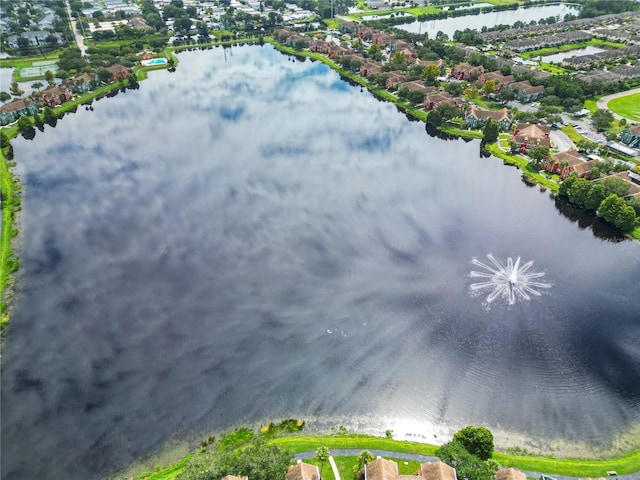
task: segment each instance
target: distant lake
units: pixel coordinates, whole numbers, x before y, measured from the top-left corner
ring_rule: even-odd
[[[587,46],[587,47],[571,50],[550,55],[546,55],[542,57],[542,61],[547,62],[561,63],[565,59],[574,56],[578,56],[599,53],[607,50],[602,48],[591,46]]]
[[[92,112],[81,108],[30,140],[14,139],[15,156],[24,190],[18,247],[22,258],[17,301],[3,351],[1,385],[2,479],[97,479],[159,451],[167,441],[198,438],[233,427],[297,417],[320,429],[338,425],[379,435],[392,428],[395,437],[441,442],[466,423],[491,426],[501,445],[580,451],[610,446],[640,424],[640,329],[638,303],[640,291],[640,243],[623,240],[604,224],[521,181],[521,172],[494,158],[480,158],[478,141],[436,139],[394,107],[347,83],[322,63],[294,60],[264,45],[181,53],[177,72],[155,71],[138,89],[94,102]],[[487,262],[489,252],[500,260],[535,261],[530,271],[541,272],[551,287],[529,301],[487,303],[487,295],[471,292],[473,258]]]
[[[561,21],[567,13],[576,14],[580,11],[576,7],[563,4],[557,5],[549,5],[494,12],[458,17],[451,17],[446,19],[432,20],[425,22],[417,22],[395,26],[397,28],[414,33],[428,33],[429,37],[434,39],[439,30],[443,32],[452,38],[456,30],[464,30],[465,28],[476,29],[480,31],[483,26],[491,27],[501,24],[513,25],[517,21],[528,23],[533,20],[537,21],[552,16],[558,16]]]

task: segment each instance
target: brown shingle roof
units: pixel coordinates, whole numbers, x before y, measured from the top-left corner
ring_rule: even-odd
[[[440,461],[436,462],[431,462],[425,463],[421,465],[420,473],[422,477],[426,480],[457,480],[456,472],[454,468]]]
[[[505,108],[498,111],[494,111],[486,110],[478,108],[474,105],[472,105],[469,110],[468,115],[474,116],[479,119],[488,119],[490,118],[499,122],[504,119],[510,119],[511,117],[509,111]]]
[[[395,480],[398,476],[398,467],[396,462],[382,458],[379,458],[365,465],[365,480]]]
[[[308,464],[302,462],[288,468],[286,474],[286,480],[320,480],[319,475],[318,469],[316,466]]]
[[[526,475],[522,472],[511,468],[503,470],[500,470],[496,473],[495,480],[526,480]]]
[[[19,98],[14,100],[7,104],[0,106],[0,111],[13,112],[28,107],[34,102],[30,99]]]

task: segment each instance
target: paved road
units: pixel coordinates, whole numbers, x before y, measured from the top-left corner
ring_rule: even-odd
[[[597,107],[600,109],[607,109],[608,102],[613,99],[630,95],[637,93],[640,93],[640,88],[630,90],[610,95],[600,98],[597,102]],[[625,118],[613,112],[612,112],[615,118],[620,119]],[[626,119],[629,120],[634,120],[632,119]]]
[[[563,151],[569,150],[576,147],[571,140],[565,133],[559,130],[552,130],[550,133],[550,138],[555,148],[562,152]]]
[[[69,0],[66,0],[66,6],[67,12],[76,43],[81,52],[81,56],[86,56],[86,52],[87,48],[84,44],[84,40],[77,30],[76,25],[71,14],[71,9]]]
[[[381,450],[375,450],[373,449],[369,451],[377,456],[422,462],[432,462],[440,460],[436,457],[414,454],[396,452]],[[331,456],[357,456],[363,449],[331,449]],[[640,472],[634,474],[618,475],[610,478],[618,480],[640,480]],[[297,460],[301,460],[315,457],[315,451],[298,453],[293,456]],[[578,480],[584,477],[577,477],[558,475],[550,475],[546,475],[556,480]],[[537,472],[523,471],[527,477],[536,478],[540,478],[542,473]],[[600,476],[607,477],[605,470]]]

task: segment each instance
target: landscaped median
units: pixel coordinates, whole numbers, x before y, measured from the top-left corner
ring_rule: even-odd
[[[538,456],[519,456],[496,452],[492,456],[503,467],[511,467],[521,470],[556,475],[564,475],[578,477],[602,477],[609,471],[615,471],[619,474],[628,474],[640,472],[640,450],[636,450],[620,457],[600,460],[591,459],[560,459]],[[319,436],[296,435],[273,438],[268,442],[281,446],[290,453],[314,452],[321,446],[327,447],[329,451],[341,449],[370,450],[383,450],[391,452],[416,454],[434,456],[438,446],[422,443],[356,434],[337,434],[339,435]],[[140,475],[136,480],[170,480],[176,478],[182,471],[190,456],[170,466]],[[351,465],[351,457],[340,457],[342,464]],[[354,478],[345,476],[341,480],[351,480]],[[331,480],[328,474],[324,476]]]

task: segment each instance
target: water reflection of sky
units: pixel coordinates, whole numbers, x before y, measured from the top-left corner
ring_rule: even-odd
[[[351,86],[335,88],[339,77],[320,64],[290,59],[267,46],[234,48],[224,56],[221,49],[181,54],[177,73],[156,72],[135,91],[94,102],[94,112],[80,110],[30,141],[14,141],[18,168],[25,184],[22,286],[3,359],[2,392],[3,478],[94,478],[158,449],[166,440],[238,425],[294,416],[359,425],[376,433],[395,426],[371,420],[389,418],[449,431],[467,423],[486,423],[503,436],[512,431],[546,441],[606,443],[613,432],[624,432],[639,421],[640,334],[635,293],[640,291],[640,252],[637,242],[604,242],[557,210],[548,194],[522,184],[519,171],[478,155],[479,143],[429,138],[422,123],[410,122],[395,107]],[[469,294],[471,259],[490,252],[503,260],[508,256],[532,259],[553,286],[543,297],[511,306],[486,304]]]

